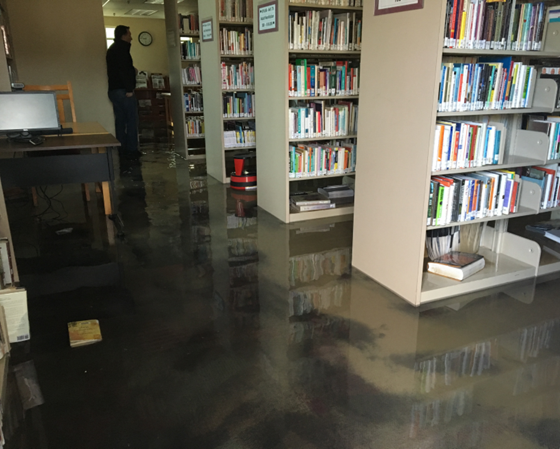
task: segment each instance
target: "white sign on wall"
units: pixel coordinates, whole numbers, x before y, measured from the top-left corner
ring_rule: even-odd
[[[278,31],[278,0],[273,0],[258,6],[258,16],[259,22],[258,33],[260,34]]]
[[[380,15],[405,11],[423,8],[423,0],[375,0],[375,6],[374,15]]]
[[[203,20],[201,21],[202,29],[202,41],[205,42],[213,41],[213,23],[212,19],[206,19],[208,20]]]

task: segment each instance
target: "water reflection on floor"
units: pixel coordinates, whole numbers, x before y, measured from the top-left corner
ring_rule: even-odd
[[[117,183],[120,213],[125,225],[125,237],[111,245],[100,199],[85,205],[78,188],[67,187],[59,197],[67,216],[50,211],[38,219],[24,197],[10,199],[8,205],[23,284],[28,288],[32,341],[15,346],[12,367],[31,360],[45,403],[23,411],[14,382],[10,383],[5,425],[9,437],[7,448],[59,449],[140,448],[236,449],[503,448],[560,448],[560,331],[559,282],[555,280],[514,286],[523,302],[497,290],[469,302],[469,297],[416,309],[351,268],[352,223],[349,217],[285,225],[257,208],[255,193],[236,193],[205,176],[205,165],[182,160],[169,153],[147,152],[141,164],[124,170]],[[92,346],[69,349],[66,322],[83,319],[100,319],[104,342]],[[56,229],[73,226],[73,233],[57,237]]]

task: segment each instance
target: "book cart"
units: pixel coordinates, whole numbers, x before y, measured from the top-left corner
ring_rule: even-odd
[[[374,16],[374,0],[368,0],[364,8],[364,46],[376,48],[362,57],[363,80],[360,95],[362,103],[371,105],[360,113],[359,140],[366,143],[360,154],[360,162],[358,171],[353,253],[353,265],[415,306],[453,296],[467,294],[560,270],[559,261],[541,257],[541,248],[535,241],[508,232],[508,219],[539,214],[541,210],[541,190],[538,185],[522,181],[519,207],[516,213],[448,224],[443,227],[489,222],[482,233],[480,253],[487,259],[485,268],[461,283],[425,272],[425,251],[426,231],[435,227],[427,226],[430,180],[433,175],[432,168],[436,121],[444,116],[474,120],[478,116],[512,116],[506,131],[508,137],[503,164],[447,171],[443,174],[455,174],[543,165],[554,161],[547,160],[548,136],[544,133],[520,129],[524,115],[553,113],[556,104],[557,86],[555,80],[536,78],[532,107],[525,109],[490,110],[462,112],[437,112],[442,63],[448,57],[513,56],[517,62],[560,56],[560,23],[546,20],[541,51],[443,49],[447,0],[424,1],[421,9]]]
[[[353,204],[331,209],[294,213],[290,209],[290,192],[303,191],[317,191],[318,187],[341,184],[345,177],[352,177],[346,181],[352,185],[354,173],[342,173],[330,175],[290,178],[289,174],[290,166],[289,147],[304,143],[332,144],[342,140],[357,143],[357,135],[351,134],[342,136],[294,139],[290,137],[289,110],[296,105],[303,105],[315,100],[320,101],[324,100],[326,105],[336,104],[340,100],[358,104],[359,95],[349,95],[302,97],[289,97],[289,64],[294,64],[297,59],[307,59],[310,65],[327,61],[348,60],[360,61],[361,51],[319,50],[300,50],[290,49],[289,41],[290,31],[290,13],[304,14],[309,11],[324,11],[332,10],[333,15],[343,13],[362,15],[362,7],[324,5],[308,2],[295,2],[287,0],[278,0],[277,5],[278,30],[260,34],[255,26],[256,104],[259,115],[257,121],[260,135],[257,164],[259,183],[258,188],[259,194],[258,205],[285,223],[353,214],[354,209]],[[254,18],[258,18],[258,6],[270,3],[270,1],[261,0],[255,2]]]

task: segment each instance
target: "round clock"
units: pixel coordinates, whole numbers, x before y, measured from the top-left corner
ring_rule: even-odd
[[[141,45],[142,44],[144,46],[148,46],[152,44],[153,40],[152,36],[149,32],[145,31],[144,31],[139,34],[138,39]]]

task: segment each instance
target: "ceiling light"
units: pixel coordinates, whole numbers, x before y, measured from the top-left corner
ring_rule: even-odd
[[[157,13],[159,11],[155,10],[154,10],[134,9],[132,9],[123,14],[125,15],[142,16],[149,16]]]
[[[164,0],[145,0],[144,3],[151,4],[164,4]],[[177,0],[177,3],[180,3],[184,1],[185,0]]]

